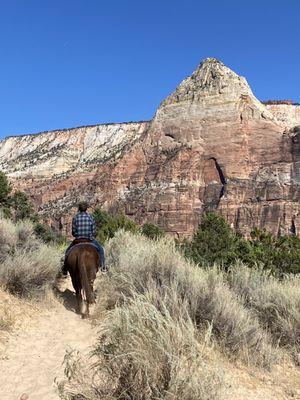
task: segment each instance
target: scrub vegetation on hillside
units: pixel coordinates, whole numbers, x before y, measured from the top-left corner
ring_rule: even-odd
[[[67,379],[59,384],[62,399],[175,399],[219,399],[225,385],[220,367],[210,360],[207,349],[211,346],[234,362],[239,361],[251,366],[270,369],[288,355],[297,363],[300,349],[299,335],[300,323],[300,281],[298,275],[288,275],[278,278],[260,268],[250,268],[239,262],[231,265],[226,271],[217,266],[198,265],[186,259],[179,251],[173,240],[166,238],[151,240],[139,234],[120,231],[107,244],[107,262],[110,268],[109,275],[98,277],[97,286],[98,298],[94,318],[100,329],[98,341],[94,348],[89,370],[86,366],[86,362],[75,357],[66,357],[66,367]]]

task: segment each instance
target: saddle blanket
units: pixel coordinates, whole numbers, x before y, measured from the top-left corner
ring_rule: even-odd
[[[85,242],[81,243],[78,243],[68,247],[65,254],[66,259],[68,256],[74,248],[79,246],[86,245],[90,245],[94,247],[98,252],[100,254],[98,247],[92,242]]]

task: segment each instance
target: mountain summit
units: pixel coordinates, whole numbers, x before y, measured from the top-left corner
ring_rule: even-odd
[[[274,116],[267,109],[254,95],[245,78],[238,75],[220,61],[214,58],[208,58],[201,62],[191,76],[182,81],[176,89],[166,100],[162,102],[161,107],[182,102],[198,103],[205,108],[206,102],[209,108],[214,103],[218,103],[222,102],[227,104],[236,103],[237,106],[246,102],[261,115],[266,118],[273,120]]]
[[[212,210],[223,214],[232,225],[247,235],[253,227],[266,228],[275,233],[288,233],[291,228],[297,235],[300,228],[299,200],[300,186],[300,130],[293,127],[300,124],[300,106],[273,106],[269,109],[255,98],[245,78],[239,76],[215,58],[208,58],[163,101],[151,121],[142,123],[110,124],[8,138],[0,142],[0,166],[14,181],[14,186],[28,192],[43,218],[64,232],[69,229],[71,216],[78,200],[83,194],[93,207],[100,207],[113,212],[123,212],[141,223],[146,221],[156,223],[171,234],[181,237],[191,235],[204,212]]]

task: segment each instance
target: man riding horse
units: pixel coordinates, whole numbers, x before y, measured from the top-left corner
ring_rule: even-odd
[[[72,250],[73,246],[81,242],[85,242],[89,243],[94,246],[97,250],[99,254],[100,258],[100,266],[99,266],[102,271],[105,270],[105,262],[104,249],[100,244],[95,238],[95,230],[96,232],[95,222],[92,216],[87,212],[88,204],[85,202],[80,202],[78,206],[78,213],[73,217],[72,224],[72,234],[75,239],[73,241],[66,250],[64,262],[62,269],[62,275],[67,277],[68,271],[68,265],[67,260]]]

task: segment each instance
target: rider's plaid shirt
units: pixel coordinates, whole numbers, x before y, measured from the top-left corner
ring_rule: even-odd
[[[73,218],[72,223],[72,235],[76,238],[84,238],[93,239],[95,236],[95,223],[93,218],[89,213],[85,212],[80,212]]]

